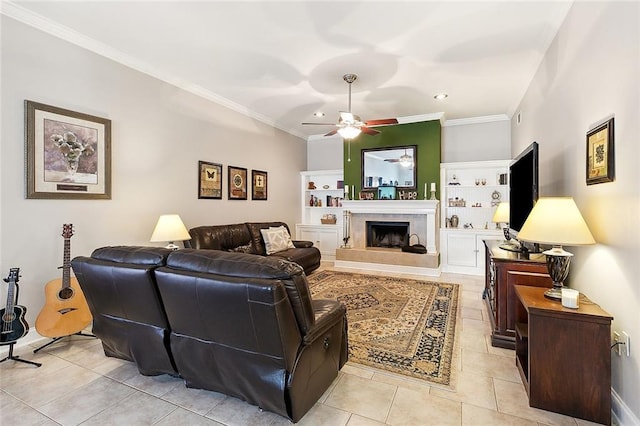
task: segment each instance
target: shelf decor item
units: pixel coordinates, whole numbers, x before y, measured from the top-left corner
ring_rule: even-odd
[[[222,165],[203,161],[199,161],[198,164],[199,168],[198,173],[199,177],[198,186],[198,199],[222,199]]]
[[[589,185],[614,181],[615,177],[614,137],[614,117],[604,123],[587,132],[587,148],[586,153],[587,157],[586,184]]]
[[[228,200],[247,200],[247,169],[233,166],[228,166]]]
[[[267,200],[267,188],[268,190],[267,180],[268,176],[266,171],[252,170],[252,200]]]
[[[546,255],[546,262],[549,274],[553,281],[553,287],[544,293],[546,297],[556,300],[562,300],[563,281],[568,277],[570,261],[573,254],[564,250],[562,245],[570,246],[595,244],[595,241],[572,197],[542,197],[538,200],[518,234],[518,239],[535,243],[552,245],[553,249],[542,252]]]
[[[26,100],[25,105],[26,127],[26,199],[111,199],[111,120]]]

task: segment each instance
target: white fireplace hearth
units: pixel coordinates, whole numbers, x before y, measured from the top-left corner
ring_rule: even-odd
[[[439,255],[439,200],[344,200],[343,209],[351,213],[350,236],[348,248],[339,248],[336,252],[336,259],[335,266],[343,268],[400,273],[407,273],[434,276],[440,276]],[[419,242],[427,248],[427,254],[419,254],[402,252],[400,248],[367,247],[367,222],[390,222],[409,223],[409,234],[415,234],[410,240],[411,245]]]

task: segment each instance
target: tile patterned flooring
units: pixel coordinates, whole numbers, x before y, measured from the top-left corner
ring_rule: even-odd
[[[236,399],[214,392],[186,388],[180,379],[168,376],[146,377],[139,374],[132,363],[104,356],[99,340],[75,336],[58,342],[34,355],[30,346],[16,349],[16,355],[44,364],[39,368],[11,361],[0,364],[0,425],[41,425],[290,425],[289,420]],[[482,278],[444,273],[440,278],[416,277],[461,284],[461,317],[458,330],[457,384],[455,392],[431,386],[418,379],[407,378],[348,362],[334,382],[317,403],[298,424],[303,425],[357,426],[396,425],[585,425],[589,422],[530,407],[515,364],[513,351],[490,346],[488,314],[481,296],[484,285]]]

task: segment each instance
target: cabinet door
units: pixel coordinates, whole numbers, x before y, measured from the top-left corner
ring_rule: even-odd
[[[456,232],[447,234],[447,262],[449,265],[470,267],[477,267],[476,244],[476,234],[470,233],[471,234],[460,233]]]
[[[298,239],[309,241],[312,241],[319,250],[324,258],[328,258],[335,259],[335,251],[338,246],[338,231],[334,228],[300,228],[298,232]]]

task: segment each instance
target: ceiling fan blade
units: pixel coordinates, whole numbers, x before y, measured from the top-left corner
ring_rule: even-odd
[[[336,134],[338,130],[336,129],[333,130],[325,134],[324,136],[331,136]]]
[[[327,123],[309,122],[303,122],[302,125],[328,125],[333,126],[336,124],[334,123]]]
[[[394,163],[401,161],[398,159],[384,159],[384,161]]]
[[[395,118],[391,118],[387,119],[381,119],[367,120],[364,125],[371,126],[378,126],[385,125],[398,124],[398,120]]]
[[[379,131],[369,128],[365,126],[360,126],[360,130],[364,133],[370,135],[376,135],[380,133]]]

